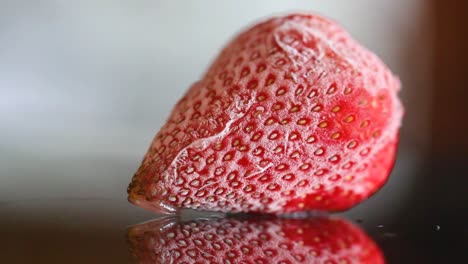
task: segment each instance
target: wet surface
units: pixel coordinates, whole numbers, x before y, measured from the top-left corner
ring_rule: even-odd
[[[196,216],[185,213],[183,218],[173,217],[159,217],[131,205],[123,199],[90,198],[86,199],[70,198],[66,199],[45,199],[1,202],[0,207],[0,232],[2,236],[0,243],[0,255],[5,263],[148,263],[140,260],[154,259],[160,254],[167,254],[174,245],[170,243],[162,244],[153,238],[166,237],[175,229],[182,230],[184,226],[194,228],[190,223],[198,223],[203,226],[216,226],[229,221],[234,224],[224,238],[231,236],[239,244],[249,244],[244,237],[235,237],[233,233],[240,232],[243,227],[251,231],[250,236],[259,234],[262,225],[279,232],[282,227],[285,241],[297,247],[302,244],[304,252],[312,252],[317,245],[333,248],[337,245],[352,245],[363,248],[371,246],[372,250],[382,253],[387,263],[458,263],[466,257],[468,233],[462,218],[449,218],[433,221],[429,219],[413,222],[410,217],[404,224],[382,221],[375,223],[364,218],[349,217],[349,213],[344,215],[320,216],[314,215],[299,219],[275,219],[263,216],[236,217],[227,219],[211,218],[203,214]],[[361,236],[361,239],[347,240],[338,235],[333,226],[327,222],[337,221],[346,227],[340,232]],[[202,237],[215,229],[201,228],[200,235],[188,238],[187,243],[193,246],[196,238]],[[308,255],[305,263],[313,263],[313,255]],[[334,260],[340,260],[340,255],[333,256],[333,251],[329,257]],[[322,243],[313,244],[317,235]],[[180,251],[181,254],[193,254],[192,251]],[[21,208],[36,208],[26,212]],[[291,258],[291,263],[302,263]],[[314,224],[318,221],[325,221],[325,224]],[[136,234],[140,234],[141,238],[136,241]],[[348,254],[349,259],[353,260],[353,254]],[[237,245],[237,253],[243,250]],[[262,253],[268,252],[259,247]],[[377,263],[372,261],[359,263]],[[139,257],[139,261],[131,253]],[[322,218],[328,220],[316,220]]]

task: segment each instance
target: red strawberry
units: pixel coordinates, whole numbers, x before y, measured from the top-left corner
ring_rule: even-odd
[[[273,219],[268,220],[228,219],[197,220],[179,223],[168,220],[155,221],[132,227],[127,234],[132,253],[139,263],[169,263],[173,264],[184,263],[221,263],[225,264],[244,263],[266,264],[271,263],[319,263],[336,264],[341,263],[380,264],[385,262],[382,253],[376,244],[359,228],[344,220],[331,218],[303,219]]]
[[[289,16],[273,18],[256,25],[234,38],[224,49],[200,81],[196,82],[174,108],[167,122],[156,136],[128,189],[129,200],[139,206],[155,211],[161,211],[165,208],[186,208],[238,212],[247,211],[276,213],[309,210],[345,210],[367,198],[384,184],[392,168],[398,140],[398,131],[402,115],[402,108],[397,97],[400,83],[376,56],[362,47],[334,22],[313,14],[294,14]]]

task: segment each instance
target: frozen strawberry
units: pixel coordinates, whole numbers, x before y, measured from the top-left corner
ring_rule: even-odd
[[[342,219],[325,218],[309,219],[273,219],[266,220],[231,219],[199,220],[179,223],[166,220],[151,222],[130,228],[128,238],[132,253],[139,263],[151,264],[156,263],[169,263],[173,264],[184,263],[207,263],[232,264],[237,263],[260,264],[279,263],[286,264],[301,263],[320,264],[356,263],[363,264],[381,264],[385,262],[382,253],[376,244],[359,228]]]
[[[128,188],[129,200],[136,205],[158,212],[168,209],[183,208],[238,212],[246,211],[276,213],[315,210],[335,211],[348,209],[372,195],[385,183],[393,165],[398,139],[398,131],[403,111],[397,96],[400,85],[399,81],[376,56],[358,44],[335,22],[313,14],[295,14],[282,17],[273,18],[256,25],[237,36],[225,47],[203,77],[193,85],[176,105],[166,123],[156,135],[141,165]]]

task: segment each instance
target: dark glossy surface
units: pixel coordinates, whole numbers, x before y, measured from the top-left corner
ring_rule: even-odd
[[[0,254],[3,263],[131,263],[136,262],[131,256],[127,239],[127,232],[129,226],[154,218],[152,214],[131,206],[123,199],[45,199],[4,202],[0,203],[0,232],[2,236],[0,243]],[[378,223],[368,222],[364,219],[352,218],[348,217],[346,221],[353,222],[358,226],[374,240],[385,255],[387,263],[450,263],[464,263],[458,261],[466,257],[468,232],[462,218],[453,218],[434,221],[430,219],[414,221],[414,217],[408,216],[408,223],[394,223],[382,221]],[[20,210],[25,207],[36,209],[26,213]],[[147,232],[159,232],[150,227]]]

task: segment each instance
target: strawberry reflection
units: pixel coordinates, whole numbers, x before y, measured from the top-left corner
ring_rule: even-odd
[[[232,264],[236,263],[269,264],[313,263],[340,264],[363,263],[375,264],[384,263],[383,255],[378,247],[360,228],[341,218],[318,218],[300,219],[266,218],[227,218],[201,219],[179,222],[174,218],[169,218],[157,220],[131,227],[128,232],[128,238],[131,250],[138,263],[213,263]]]

